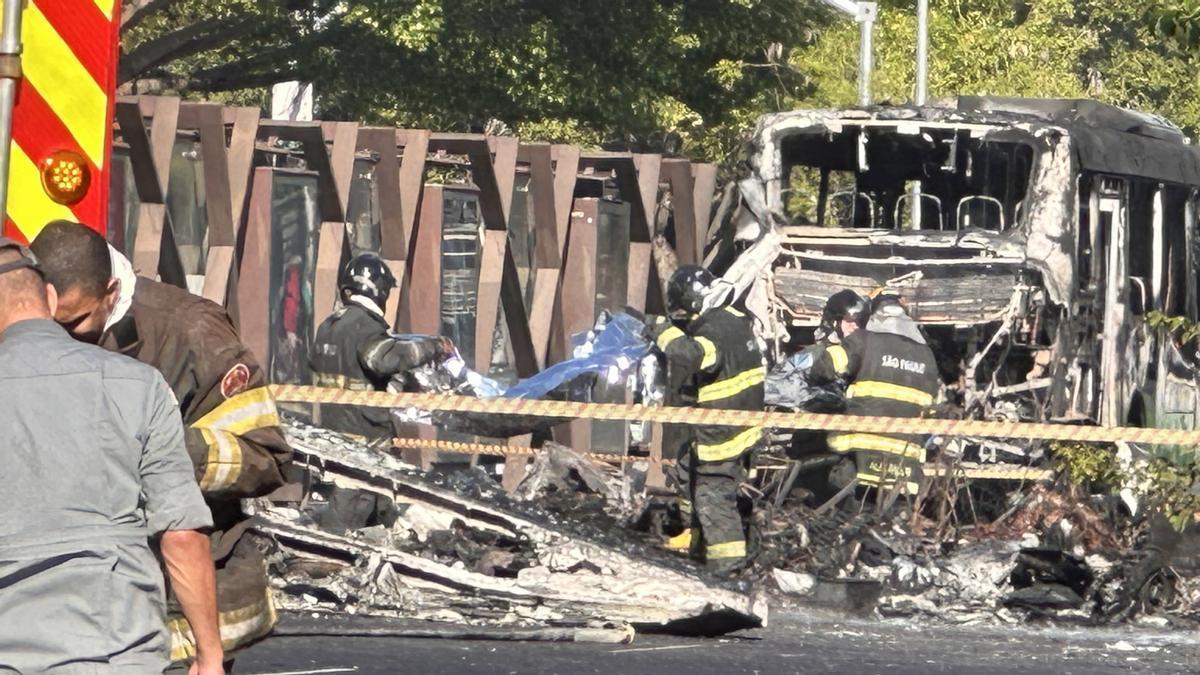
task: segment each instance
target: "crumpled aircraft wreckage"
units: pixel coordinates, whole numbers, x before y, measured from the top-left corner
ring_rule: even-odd
[[[844,403],[839,387],[807,387],[802,347],[811,343],[826,298],[838,289],[898,291],[933,345],[944,385],[936,416],[1108,425],[1193,426],[1200,408],[1197,353],[1147,325],[1151,311],[1198,319],[1200,153],[1165,120],[1089,102],[961,98],[956,108],[888,108],[800,111],[768,115],[758,123],[740,178],[728,186],[710,228],[705,261],[748,307],[774,359],[767,398],[781,408],[832,413]],[[766,602],[743,586],[707,578],[700,569],[657,549],[664,511],[646,487],[647,464],[627,463],[619,470],[548,443],[513,496],[478,469],[443,475],[421,473],[389,453],[298,422],[289,422],[289,433],[310,482],[291,505],[258,501],[259,531],[272,542],[272,572],[285,608],[411,617],[481,626],[633,627],[638,630],[714,635],[766,623]],[[755,500],[755,576],[805,603],[907,616],[953,614],[960,620],[1054,614],[1108,621],[1167,610],[1188,618],[1200,589],[1185,565],[1199,538],[1173,536],[1151,521],[1107,517],[1118,498],[1075,503],[1050,487],[1006,484],[971,494],[951,472],[935,477],[904,510],[849,511],[827,497],[805,501],[797,448],[823,436],[787,433],[763,453],[747,497]],[[460,364],[410,373],[407,388],[489,397],[661,402],[662,371],[634,316],[604,314],[592,332],[576,339],[573,357],[507,389]],[[394,421],[498,438],[548,431],[548,420],[393,410]],[[933,438],[933,455],[953,461],[1042,465],[1047,457],[1040,443]],[[628,447],[650,443],[650,425],[595,423]],[[1193,448],[1123,448],[1192,463]]]
[[[705,578],[683,562],[624,532],[623,524],[600,511],[587,517],[538,507],[545,488],[564,481],[568,468],[616,509],[632,497],[632,485],[610,467],[605,470],[562,447],[547,449],[513,499],[483,472],[469,471],[437,476],[422,472],[377,448],[366,446],[335,433],[289,420],[286,430],[308,482],[300,502],[286,505],[261,500],[255,504],[256,530],[269,539],[271,573],[284,609],[392,616],[482,626],[556,626],[586,630],[607,628],[621,636],[637,631],[711,636],[766,625],[766,600],[736,585]]]

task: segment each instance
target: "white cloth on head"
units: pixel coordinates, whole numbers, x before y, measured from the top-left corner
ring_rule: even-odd
[[[107,330],[125,317],[131,307],[136,284],[137,276],[130,261],[110,244],[108,246],[110,257],[112,278],[117,279],[119,286],[118,297],[112,312],[105,323],[104,330]]]
[[[385,312],[375,301],[362,295],[353,294],[349,296],[349,301],[356,304],[380,317],[385,317]]]
[[[915,321],[909,316],[900,305],[890,304],[879,308],[872,313],[865,328],[869,332],[894,334],[911,340],[919,344],[926,344],[926,340]]]

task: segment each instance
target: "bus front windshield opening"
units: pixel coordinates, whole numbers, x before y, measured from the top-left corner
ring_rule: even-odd
[[[792,225],[853,229],[948,231],[979,229],[1000,232],[1019,226],[1033,163],[1033,147],[1016,139],[994,140],[968,130],[923,128],[900,131],[896,128],[859,128],[848,126],[835,133],[824,131],[795,133],[780,143],[785,169],[782,200]]]

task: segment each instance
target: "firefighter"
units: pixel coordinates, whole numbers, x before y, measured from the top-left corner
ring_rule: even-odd
[[[668,357],[668,404],[743,410],[763,410],[765,363],[750,318],[727,302],[729,294],[717,286],[715,278],[704,268],[689,265],[680,267],[669,280],[667,298],[669,318],[655,317],[650,320],[651,333],[657,346]],[[689,436],[679,449],[675,477],[683,516],[693,526],[668,543],[668,548],[693,548],[702,540],[705,561],[717,574],[729,574],[744,566],[746,558],[745,533],[737,505],[738,487],[746,477],[753,448],[761,442],[762,429],[758,427],[692,426]],[[692,530],[698,525],[700,537],[693,537]]]
[[[217,600],[222,641],[227,652],[269,634],[276,621],[263,558],[252,538],[245,535],[250,523],[240,508],[240,499],[266,495],[282,485],[292,454],[280,427],[279,417],[260,366],[240,339],[223,307],[179,288],[136,276],[128,260],[107,245],[102,236],[77,223],[57,220],[46,226],[30,246],[41,261],[47,280],[56,288],[60,301],[54,318],[75,337],[126,355],[157,369],[164,376],[179,404],[185,431],[185,441],[199,484],[213,515],[212,551],[217,571]],[[180,663],[196,654],[187,624],[173,599],[168,617],[172,661]]]
[[[830,296],[823,309],[820,324],[816,335],[817,345],[823,351],[832,345],[841,343],[846,337],[865,325],[870,313],[870,307],[868,301],[852,290],[845,289]]]
[[[919,417],[934,404],[940,385],[935,358],[924,336],[902,306],[899,296],[885,291],[873,297],[869,319],[860,330],[844,321],[840,322],[840,344],[830,345],[812,368],[810,378],[819,383],[843,379],[847,382],[847,414],[898,417]],[[921,471],[926,458],[923,437],[899,434],[839,433],[830,433],[828,442],[831,450],[854,457],[858,484],[870,488],[901,488],[910,495],[916,496],[921,480]]]
[[[446,339],[426,336],[402,336],[391,333],[383,311],[396,280],[386,263],[375,253],[363,253],[351,259],[340,273],[338,282],[341,305],[317,330],[312,367],[317,386],[338,388],[385,391],[393,377],[447,355],[454,349]],[[322,406],[321,423],[328,428],[374,441],[393,438],[387,409],[336,405]]]
[[[855,477],[856,472],[853,458],[830,452],[827,433],[817,430],[797,430],[790,434],[791,454],[800,464],[798,485],[811,492],[818,502],[824,503]],[[811,365],[818,363],[831,347],[841,345],[844,339],[865,325],[870,312],[869,302],[853,290],[846,289],[833,294],[825,304],[815,336],[817,342],[803,350]],[[819,382],[826,391],[837,392],[839,399],[845,394],[845,381]],[[835,409],[804,409],[819,412],[843,412],[845,407],[840,406]],[[806,368],[803,376],[810,385],[819,384],[808,377]]]

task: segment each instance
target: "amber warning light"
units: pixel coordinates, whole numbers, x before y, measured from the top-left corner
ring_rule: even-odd
[[[91,182],[90,170],[85,160],[77,153],[64,150],[55,152],[42,161],[41,170],[43,187],[50,198],[58,203],[70,206],[82,200],[86,194]]]

